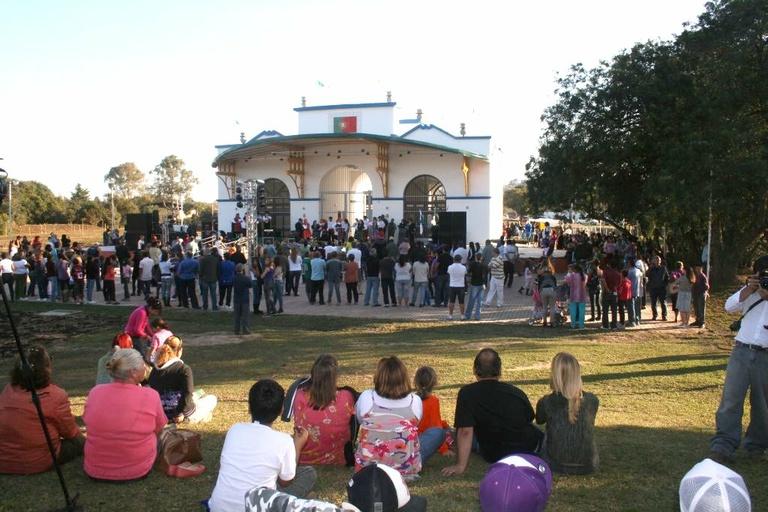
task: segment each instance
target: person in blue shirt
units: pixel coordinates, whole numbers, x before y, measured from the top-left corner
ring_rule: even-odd
[[[178,292],[181,297],[183,307],[187,308],[191,305],[193,309],[200,309],[196,293],[196,281],[199,268],[199,262],[193,258],[193,251],[187,251],[184,258],[177,267],[177,271],[181,286]]]

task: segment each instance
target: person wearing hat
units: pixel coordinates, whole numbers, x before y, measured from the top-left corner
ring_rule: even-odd
[[[734,454],[741,444],[742,436],[742,420],[744,403],[748,390],[750,395],[750,421],[744,439],[744,447],[750,459],[762,461],[768,442],[768,254],[756,260],[753,266],[753,274],[749,276],[744,287],[726,299],[725,310],[729,313],[739,313],[742,317],[732,327],[739,327],[727,366],[721,401],[715,417],[716,433],[710,443],[711,451],[708,457],[719,463],[735,462]]]
[[[682,478],[679,488],[679,503],[681,512],[748,512],[752,510],[749,492],[742,477],[730,469],[710,459],[705,459],[698,463]]]
[[[501,358],[495,350],[485,347],[476,355],[473,366],[473,372],[477,381],[461,388],[457,397],[454,425],[456,429],[457,463],[442,469],[443,476],[461,475],[466,470],[471,450],[477,451],[487,462],[493,463],[506,456],[515,453],[536,453],[545,434],[532,424],[535,416],[534,410],[526,394],[520,389],[511,384],[500,381],[501,373]]]

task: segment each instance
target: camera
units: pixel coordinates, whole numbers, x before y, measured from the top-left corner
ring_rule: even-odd
[[[768,270],[763,270],[759,272],[758,276],[760,287],[766,290],[768,290]]]

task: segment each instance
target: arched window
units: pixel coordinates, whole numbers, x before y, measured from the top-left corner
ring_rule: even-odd
[[[419,175],[411,180],[406,186],[403,196],[403,217],[406,219],[412,219],[418,226],[421,218],[423,229],[423,233],[429,233],[430,223],[435,212],[439,213],[446,211],[446,195],[445,188],[441,181],[430,175]]]

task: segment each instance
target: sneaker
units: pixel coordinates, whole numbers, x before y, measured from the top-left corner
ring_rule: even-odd
[[[380,304],[373,304],[372,307],[379,307],[382,305]]]
[[[453,320],[453,315],[449,315],[445,318],[448,320]]]
[[[705,457],[711,460],[720,464],[727,464],[735,462],[735,457],[732,455],[728,455],[718,451],[713,450]]]
[[[391,306],[388,304],[384,304],[385,309],[386,308],[388,308]]]

